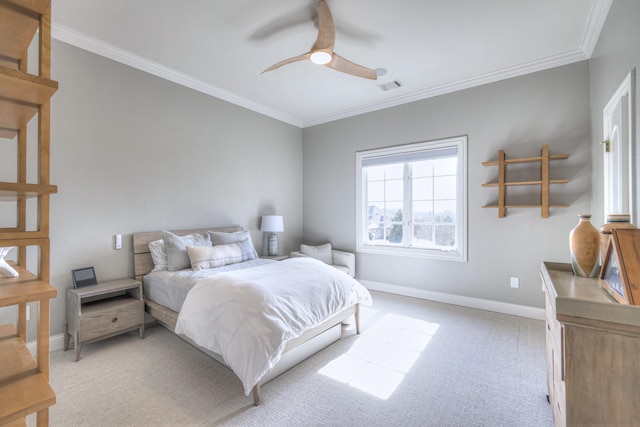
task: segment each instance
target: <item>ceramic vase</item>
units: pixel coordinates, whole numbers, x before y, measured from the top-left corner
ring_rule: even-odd
[[[600,255],[601,263],[603,263],[607,248],[610,236],[613,229],[628,228],[634,229],[638,227],[630,223],[630,214],[611,214],[606,216],[606,224],[602,225],[600,229]]]
[[[570,233],[570,240],[571,262],[572,268],[575,275],[585,277],[596,277],[599,272],[600,234],[598,230],[593,226],[590,220],[591,214],[580,214],[578,223]]]

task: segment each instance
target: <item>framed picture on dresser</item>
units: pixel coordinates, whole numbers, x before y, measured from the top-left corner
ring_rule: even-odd
[[[640,305],[640,229],[618,229],[612,231],[605,255],[599,278],[599,282],[604,289],[618,302],[623,304]]]

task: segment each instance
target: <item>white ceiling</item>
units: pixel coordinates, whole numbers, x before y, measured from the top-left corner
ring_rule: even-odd
[[[354,77],[304,60],[261,75],[262,70],[279,61],[308,51],[318,35],[313,23],[316,0],[54,0],[53,5],[53,37],[57,39],[299,127],[305,127],[582,60],[590,57],[613,0],[327,0],[336,26],[335,52],[368,68],[386,68],[387,74],[375,81]],[[382,91],[377,85],[399,80],[403,86],[391,91]]]

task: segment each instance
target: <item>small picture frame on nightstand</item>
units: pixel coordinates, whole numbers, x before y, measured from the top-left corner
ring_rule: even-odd
[[[83,268],[72,270],[72,276],[74,288],[79,288],[94,285],[98,284],[97,283],[94,267],[86,267]]]

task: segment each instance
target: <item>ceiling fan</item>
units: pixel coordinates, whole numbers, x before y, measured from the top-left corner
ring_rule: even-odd
[[[319,0],[317,5],[318,25],[318,35],[314,44],[309,52],[279,62],[264,70],[263,73],[274,70],[288,64],[306,59],[315,64],[324,65],[338,71],[353,75],[359,77],[377,80],[377,75],[375,71],[352,62],[340,56],[334,52],[335,36],[335,28],[332,16],[326,0]]]

